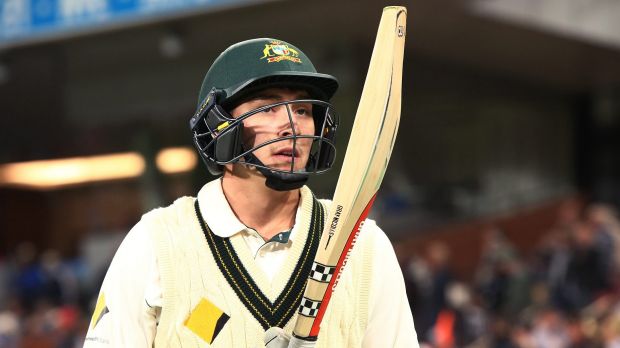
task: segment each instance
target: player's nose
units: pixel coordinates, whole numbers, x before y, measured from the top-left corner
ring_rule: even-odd
[[[278,109],[277,116],[277,122],[278,132],[280,137],[286,136],[290,136],[294,134],[299,136],[299,129],[297,120],[288,103]]]

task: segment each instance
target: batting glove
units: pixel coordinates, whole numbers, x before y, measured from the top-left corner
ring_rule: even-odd
[[[265,333],[264,340],[266,348],[315,348],[315,341],[308,341],[300,339],[289,334],[285,332],[282,328],[276,327],[270,327]]]

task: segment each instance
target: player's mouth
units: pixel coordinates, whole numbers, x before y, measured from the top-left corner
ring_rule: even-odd
[[[274,152],[272,156],[278,164],[279,163],[291,163],[293,160],[298,161],[300,157],[300,153],[296,148],[294,151],[292,147],[286,147],[284,148],[278,149],[278,150]]]

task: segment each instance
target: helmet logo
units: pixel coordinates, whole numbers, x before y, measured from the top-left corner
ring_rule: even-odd
[[[270,44],[266,44],[263,50],[263,56],[259,59],[263,59],[267,58],[267,63],[279,62],[283,60],[291,61],[297,63],[302,63],[299,58],[299,52],[295,49],[279,41],[271,41]]]

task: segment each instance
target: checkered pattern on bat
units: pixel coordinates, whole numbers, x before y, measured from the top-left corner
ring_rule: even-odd
[[[310,278],[320,282],[329,283],[335,271],[335,267],[328,266],[315,262],[313,262],[310,273]]]
[[[300,314],[305,316],[308,317],[316,317],[317,314],[321,303],[321,301],[314,301],[305,297],[301,300],[299,311]]]

